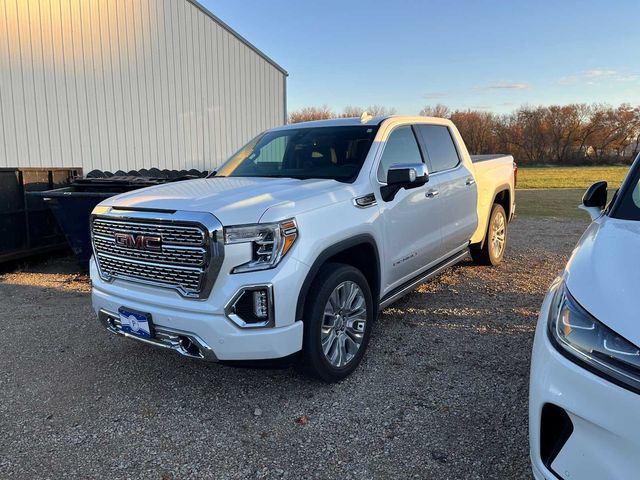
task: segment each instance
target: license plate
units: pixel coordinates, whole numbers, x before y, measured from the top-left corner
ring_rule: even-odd
[[[134,311],[124,307],[120,307],[118,311],[120,319],[122,331],[144,338],[152,338],[152,327],[151,316],[152,315]]]

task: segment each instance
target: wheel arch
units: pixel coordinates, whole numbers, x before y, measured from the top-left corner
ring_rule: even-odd
[[[374,303],[377,307],[379,302],[381,275],[379,251],[374,237],[369,234],[360,234],[336,243],[326,248],[318,255],[310,268],[299,292],[296,307],[296,320],[302,320],[308,292],[320,269],[323,265],[333,262],[347,264],[359,269],[363,274],[369,283]]]
[[[512,195],[510,186],[507,183],[500,185],[495,189],[492,202],[488,205],[488,211],[486,214],[486,222],[484,225],[484,234],[480,242],[472,245],[472,247],[479,248],[483,248],[486,240],[490,217],[494,204],[499,204],[504,208],[508,223],[511,219],[512,211]]]
[[[492,205],[497,203],[501,205],[504,209],[507,217],[507,221],[509,221],[511,217],[512,204],[511,197],[511,191],[508,185],[503,186],[498,188],[495,193]]]

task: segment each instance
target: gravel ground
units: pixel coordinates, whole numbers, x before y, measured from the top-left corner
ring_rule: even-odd
[[[151,478],[164,480],[190,477],[241,478],[434,478],[443,479],[530,478],[527,439],[527,389],[530,351],[537,312],[546,288],[563,264],[586,224],[578,221],[520,218],[512,224],[511,242],[505,263],[497,268],[476,267],[467,261],[420,288],[380,314],[367,354],[357,373],[338,385],[325,385],[290,370],[261,370],[239,369],[198,362],[115,337],[102,330],[91,311],[87,276],[75,273],[72,261],[58,260],[0,276],[0,316],[3,328],[0,343],[0,478]]]

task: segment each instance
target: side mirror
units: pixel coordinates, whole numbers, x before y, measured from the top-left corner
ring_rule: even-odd
[[[606,181],[602,181],[592,184],[586,191],[582,198],[582,204],[580,208],[588,212],[592,219],[594,220],[602,215],[602,212],[607,203],[607,195],[608,197],[607,189],[608,185]]]
[[[398,191],[403,188],[408,189],[416,188],[422,186],[428,182],[429,176],[425,165],[420,162],[415,164],[395,164],[390,167],[387,174],[387,185],[381,187],[381,194],[384,201],[389,201],[393,199]]]

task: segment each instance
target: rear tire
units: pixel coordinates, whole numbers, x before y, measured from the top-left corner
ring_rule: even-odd
[[[476,264],[483,265],[490,265],[494,266],[500,264],[503,259],[507,244],[508,234],[508,226],[507,217],[504,208],[499,204],[494,204],[492,208],[483,245],[472,245],[470,250],[472,258]]]
[[[367,347],[375,314],[375,307],[367,280],[359,270],[349,265],[337,263],[329,263],[321,267],[308,292],[313,292],[307,300],[303,316],[304,330],[302,357],[301,362],[305,371],[329,383],[340,381],[352,373],[360,363]]]

